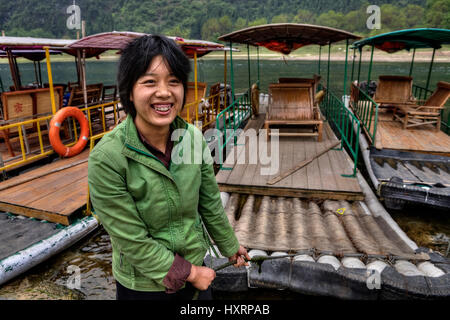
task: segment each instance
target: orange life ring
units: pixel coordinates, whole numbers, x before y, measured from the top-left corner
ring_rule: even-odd
[[[87,143],[89,135],[89,127],[88,122],[85,116],[81,110],[76,107],[64,107],[57,112],[52,119],[50,123],[49,139],[52,146],[55,151],[56,152],[63,157],[70,157],[79,154],[83,150]],[[60,138],[60,128],[63,122],[67,117],[73,117],[77,119],[80,124],[81,130],[80,136],[77,142],[74,146],[70,147],[65,146],[62,142]]]

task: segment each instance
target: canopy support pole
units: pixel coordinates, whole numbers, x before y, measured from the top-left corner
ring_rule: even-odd
[[[429,87],[430,80],[431,78],[431,74],[433,66],[435,55],[436,50],[437,49],[433,48],[432,60],[431,61],[428,74],[426,85],[426,91],[428,91]]]
[[[230,40],[230,65],[231,81],[232,99],[232,103],[236,102],[235,101],[235,97],[234,78],[233,64],[232,51],[232,43]]]
[[[260,68],[259,53],[259,46],[256,47],[257,51],[257,71],[258,85],[260,88]]]
[[[359,87],[360,84],[360,78],[361,68],[362,52],[362,48],[359,48],[359,59],[358,74],[358,79],[357,77],[358,82],[357,83]]]
[[[49,48],[47,47],[45,47],[46,60],[47,66],[48,77],[50,94],[52,110],[53,116],[56,112],[56,106],[54,92],[52,74],[51,65],[50,61],[50,57]]]
[[[349,41],[350,40],[346,39],[346,49],[345,62],[344,79],[344,96],[346,95],[347,91],[346,92],[347,86],[347,79],[348,61],[348,53]]]
[[[3,83],[1,76],[0,74],[0,82],[1,92],[4,92],[5,91]],[[1,105],[1,101],[0,103]]]
[[[82,66],[83,84],[83,90],[84,102],[86,109],[87,107],[87,88],[86,81],[86,64],[85,59],[86,55],[86,51],[87,50],[83,49],[82,56]]]
[[[39,81],[42,87],[43,85],[42,76],[41,67],[41,63],[42,62],[38,61],[38,65],[39,69],[38,67],[39,77]]]
[[[227,53],[228,52],[224,51],[224,110],[227,106],[227,70]],[[218,114],[220,111],[220,101],[219,104],[219,110]]]
[[[248,64],[248,73],[249,93],[251,89],[251,77],[250,60],[250,55],[249,44],[247,44],[247,48]]]
[[[8,57],[9,65],[13,82],[13,83],[15,90],[19,90],[19,88],[20,86],[18,81],[16,72],[17,70],[15,66],[13,57],[11,52],[10,49],[6,49],[7,57]]]
[[[321,50],[322,46],[320,44],[319,46],[319,53],[318,68],[318,75],[321,75]]]
[[[329,90],[329,84],[330,68],[330,63],[331,47],[331,42],[329,42],[328,49],[328,58],[327,75],[327,90]]]
[[[356,48],[353,49],[352,65],[351,80],[352,83],[354,78],[354,74],[355,58]]]
[[[369,67],[368,76],[367,88],[367,92],[368,91],[371,79],[372,68],[373,64],[374,47],[374,45],[372,45],[371,51],[371,55]]]
[[[37,71],[37,62],[35,61],[33,61],[34,70],[36,83],[37,83],[39,88],[40,87],[42,86],[40,85]]]
[[[411,63],[410,68],[409,77],[413,76],[412,75],[413,68],[414,64],[416,49],[415,47],[413,50],[413,54]]]

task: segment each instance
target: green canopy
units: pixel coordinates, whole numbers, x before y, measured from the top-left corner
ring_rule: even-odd
[[[372,45],[381,50],[391,53],[401,50],[407,50],[419,48],[429,48],[440,49],[443,44],[450,44],[450,29],[421,28],[416,29],[410,29],[402,30],[386,33],[358,41],[353,44],[353,47],[359,49],[366,45]]]

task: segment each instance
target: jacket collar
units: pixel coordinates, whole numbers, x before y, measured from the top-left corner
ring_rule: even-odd
[[[143,152],[150,153],[144,145],[139,138],[139,134],[136,127],[132,117],[128,115],[125,122],[125,131],[126,135],[125,140],[125,144],[132,147],[133,149],[137,149]],[[187,129],[188,125],[186,121],[177,115],[173,122],[170,124],[171,130],[182,129]],[[178,141],[174,141],[174,144],[179,143],[182,139],[184,135]]]
[[[148,150],[144,145],[139,138],[139,134],[135,125],[132,117],[128,115],[125,122],[125,145],[122,151],[124,155],[137,161],[161,173],[170,177],[170,173],[159,159]],[[188,129],[188,123],[177,115],[173,122],[170,125],[172,130],[181,129]],[[142,155],[152,158],[157,161],[146,161],[142,159]],[[184,135],[182,135],[178,141],[174,141],[174,146],[178,143],[182,141]]]

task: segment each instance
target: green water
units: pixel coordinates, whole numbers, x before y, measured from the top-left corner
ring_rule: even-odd
[[[282,60],[261,60],[259,69],[262,91],[267,92],[268,83],[276,83],[279,77],[311,77],[319,72],[318,63],[314,61]],[[115,83],[117,68],[117,61],[106,61],[91,59],[86,62],[87,84],[101,82],[108,86]],[[210,84],[224,81],[224,65],[223,60],[206,60],[199,59],[198,66],[198,80]],[[371,79],[377,79],[379,75],[409,75],[410,62],[376,62],[373,67]],[[76,81],[77,77],[74,62],[52,62],[53,79],[54,83],[66,83]],[[249,87],[248,66],[247,60],[233,60],[234,81],[237,93],[245,91]],[[344,62],[331,62],[329,75],[330,86],[337,94],[343,94]],[[430,83],[430,90],[434,90],[437,81],[450,81],[450,62],[448,63],[435,63],[432,72]],[[429,63],[415,62],[413,72],[414,84],[425,87],[429,67]],[[19,68],[23,85],[30,83],[35,81],[34,66],[30,63],[21,63]],[[12,85],[8,64],[0,64],[0,73],[5,89]],[[251,83],[257,81],[258,77],[257,61],[251,61],[250,65]],[[367,80],[369,64],[362,62],[360,77],[361,81]],[[321,66],[322,83],[326,83],[328,70],[326,61],[322,61]],[[43,83],[48,82],[45,63],[41,64]],[[231,76],[230,61],[227,62],[227,82],[231,84]],[[358,71],[357,62],[353,71],[353,79],[357,79]],[[348,80],[352,77],[352,63],[348,65]],[[193,71],[190,76],[190,80],[194,81]]]
[[[0,298],[13,299],[115,299],[115,286],[111,271],[111,248],[108,235],[101,227],[97,232],[65,251],[19,277],[0,287]],[[433,212],[428,209],[410,208],[400,212],[390,212],[393,218],[408,235],[412,239],[420,246],[424,246],[445,253],[447,248],[447,241],[450,236],[450,217],[447,213]],[[301,61],[262,60],[260,66],[261,91],[266,92],[269,83],[276,82],[279,77],[309,77],[318,72],[317,62]],[[102,82],[106,85],[114,84],[116,74],[117,62],[89,60],[87,64],[87,83]],[[286,299],[300,299],[301,295],[284,291],[252,290],[247,293],[214,295],[218,299],[271,299],[275,300]],[[223,82],[223,60],[199,60],[199,81],[210,83]],[[64,83],[76,81],[76,72],[74,62],[54,62],[52,68],[55,83]],[[376,79],[381,74],[409,75],[409,62],[404,63],[376,63],[372,72],[372,78]],[[238,93],[248,89],[248,65],[246,60],[235,60],[234,65],[234,80]],[[337,94],[342,94],[344,69],[344,62],[334,62],[330,70],[330,86]],[[450,63],[438,63],[434,66],[429,88],[434,89],[436,82],[441,81],[450,82]],[[81,271],[81,290],[70,290],[66,287],[69,276],[68,269],[70,265],[78,266]],[[428,72],[429,63],[415,63],[413,75],[415,84],[425,86]],[[33,64],[20,64],[23,85],[34,81]],[[12,84],[8,64],[0,64],[0,75],[6,88]],[[250,66],[251,82],[257,81],[257,65],[253,61]],[[363,63],[361,71],[361,81],[367,79],[368,63]],[[321,71],[323,82],[327,77],[327,66],[323,61]],[[43,82],[47,82],[45,65],[42,65]],[[351,63],[348,70],[349,80],[352,71]],[[354,71],[354,80],[357,76],[357,65]],[[230,82],[230,70],[228,70],[228,82]]]

